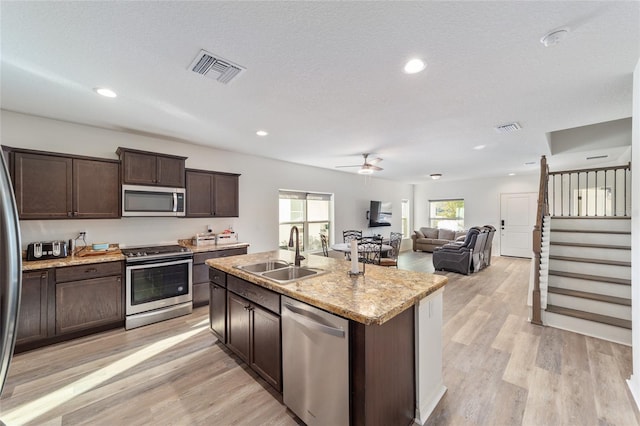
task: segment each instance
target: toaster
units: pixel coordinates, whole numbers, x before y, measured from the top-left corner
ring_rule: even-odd
[[[37,242],[28,244],[27,253],[27,261],[41,260],[63,258],[68,256],[67,242],[61,241],[53,241],[51,242]]]

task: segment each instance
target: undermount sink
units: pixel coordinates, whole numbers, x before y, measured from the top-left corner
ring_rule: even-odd
[[[289,263],[285,261],[279,260],[269,260],[271,261],[262,262],[251,264],[238,266],[238,268],[244,270],[248,272],[257,273],[265,272],[288,267]]]
[[[282,260],[269,260],[269,261],[237,266],[235,267],[249,273],[275,281],[281,284],[285,284],[305,278],[314,276],[326,272],[320,269],[296,266]]]

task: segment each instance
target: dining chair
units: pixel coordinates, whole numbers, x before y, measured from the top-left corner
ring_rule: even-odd
[[[358,240],[363,237],[362,236],[362,231],[360,230],[347,230],[343,231],[343,239],[344,243],[349,243],[354,240]],[[346,260],[351,260],[351,258],[350,253],[345,253],[345,256]]]
[[[362,237],[358,242],[358,250],[359,262],[367,263],[372,264],[380,264],[381,255],[382,249],[382,239],[374,237]]]
[[[346,230],[344,231],[343,232],[343,237],[344,243],[349,243],[353,240],[355,239],[356,240],[362,238],[362,231],[360,230]]]
[[[322,247],[323,254],[325,257],[329,257],[328,250],[328,239],[326,235],[321,233],[320,236]]]
[[[391,232],[390,235],[389,245],[393,248],[387,252],[387,257],[380,257],[380,265],[389,267],[394,266],[398,269],[398,260],[402,238],[403,233]]]

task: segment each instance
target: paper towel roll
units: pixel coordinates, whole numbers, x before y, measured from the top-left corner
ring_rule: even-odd
[[[350,253],[351,259],[351,272],[355,274],[359,272],[358,261],[358,251],[357,242],[356,240],[352,240],[350,244],[351,244],[351,255]]]

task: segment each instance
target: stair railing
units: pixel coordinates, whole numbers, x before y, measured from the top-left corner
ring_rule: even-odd
[[[540,161],[540,177],[538,201],[537,205],[536,222],[533,232],[533,249],[534,257],[532,303],[532,310],[531,323],[538,325],[543,325],[541,317],[541,303],[540,280],[540,270],[541,254],[543,217],[549,214],[548,195],[548,190],[549,172],[546,158],[543,154]]]
[[[552,216],[603,217],[621,216],[626,217],[630,215],[631,207],[631,173],[630,164],[625,165],[588,169],[550,172],[548,188],[551,212]]]

